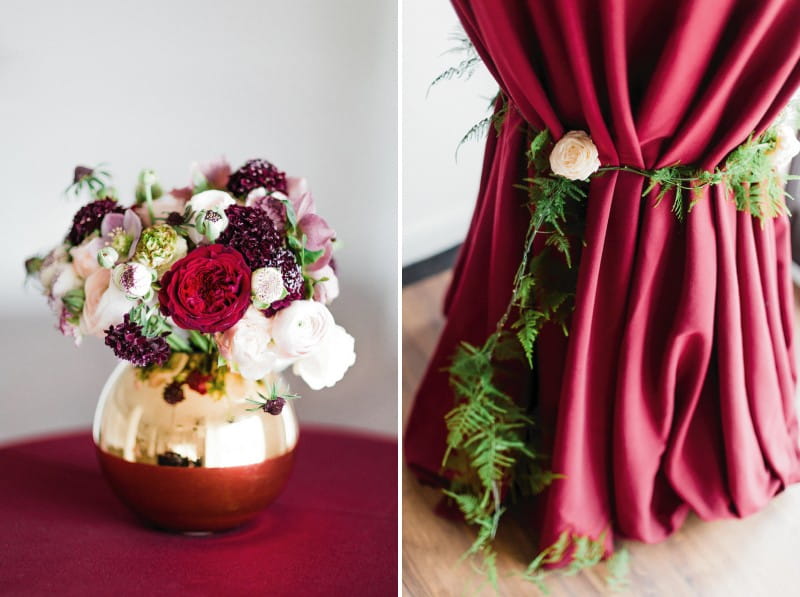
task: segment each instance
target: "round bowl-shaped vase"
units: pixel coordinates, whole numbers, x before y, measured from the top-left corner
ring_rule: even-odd
[[[164,388],[173,380],[169,372],[151,374],[144,380],[138,369],[122,362],[113,372],[103,388],[94,418],[93,437],[101,468],[110,485],[123,502],[144,520],[160,528],[182,532],[211,532],[231,529],[250,520],[278,496],[289,477],[299,433],[297,419],[289,401],[278,415],[268,414],[249,401],[266,392],[265,383],[275,383],[277,379],[254,383],[232,373],[226,374],[223,395],[201,394],[184,386],[184,399],[175,405],[164,401]]]

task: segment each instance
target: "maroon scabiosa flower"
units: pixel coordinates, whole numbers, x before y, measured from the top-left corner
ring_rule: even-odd
[[[287,249],[282,247],[275,252],[267,261],[263,267],[274,267],[281,271],[284,286],[287,292],[287,296],[279,300],[272,303],[269,308],[263,311],[267,317],[271,317],[278,311],[290,305],[294,301],[303,299],[304,283],[304,279],[299,266],[293,253]]]
[[[73,184],[77,184],[82,180],[94,174],[94,169],[84,166],[79,165],[74,168]]]
[[[272,399],[266,400],[262,406],[262,410],[266,413],[275,416],[279,415],[282,411],[286,403],[286,401],[283,397],[279,396]]]
[[[181,382],[173,381],[164,388],[163,393],[163,398],[168,404],[173,405],[177,404],[183,401],[185,398]]]
[[[143,335],[141,326],[130,320],[130,315],[125,313],[123,322],[106,330],[105,344],[111,347],[117,357],[129,361],[135,366],[142,367],[154,364],[162,364],[167,361],[170,355],[170,350],[165,338],[168,333],[154,337],[148,337]]]
[[[166,222],[169,225],[175,227],[180,226],[184,224],[184,217],[182,213],[176,212],[170,212],[167,217]]]
[[[123,213],[124,209],[113,199],[106,198],[97,200],[89,203],[80,208],[73,218],[73,223],[67,238],[70,243],[77,246],[88,236],[100,228],[103,220],[106,215],[110,213]]]
[[[252,189],[263,188],[267,191],[279,191],[285,194],[287,187],[285,173],[266,160],[260,159],[251,159],[231,175],[227,185],[228,189],[233,195],[244,198]]]
[[[254,270],[265,266],[269,258],[283,246],[283,242],[267,213],[258,208],[235,205],[231,205],[226,208],[225,213],[229,221],[227,228],[218,237],[217,242],[235,249],[241,253],[249,267]]]

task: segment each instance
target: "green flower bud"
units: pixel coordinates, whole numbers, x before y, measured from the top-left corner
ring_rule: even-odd
[[[214,207],[207,210],[200,210],[195,219],[195,228],[197,232],[205,236],[211,242],[215,242],[219,236],[228,226],[228,219],[223,210],[218,207]]]
[[[112,246],[103,247],[98,253],[97,258],[98,264],[102,267],[108,269],[113,268],[119,258],[119,252]]]
[[[31,257],[25,261],[26,274],[29,276],[36,274],[40,271],[44,260],[40,257]]]
[[[163,195],[163,190],[159,183],[155,174],[152,170],[144,169],[139,175],[135,192],[136,202],[140,204],[145,202],[147,200],[146,187],[150,186],[151,198],[154,200]]]

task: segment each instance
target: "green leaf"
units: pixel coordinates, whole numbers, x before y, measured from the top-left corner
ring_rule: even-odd
[[[66,292],[62,297],[62,302],[69,313],[73,315],[79,315],[83,308],[85,300],[85,293],[83,288],[78,288]]]

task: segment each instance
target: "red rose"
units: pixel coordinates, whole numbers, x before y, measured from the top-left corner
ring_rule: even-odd
[[[191,329],[206,333],[220,332],[232,327],[244,314],[251,302],[250,289],[251,273],[241,254],[233,248],[214,244],[197,248],[175,263],[163,276],[158,297],[163,314],[171,317],[178,326],[184,329]]]

